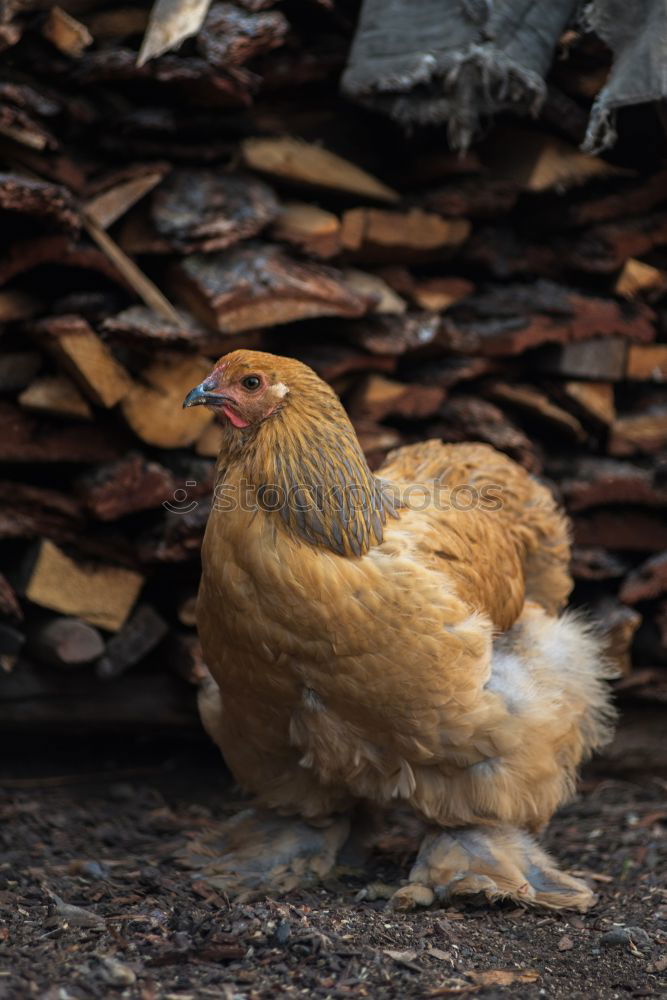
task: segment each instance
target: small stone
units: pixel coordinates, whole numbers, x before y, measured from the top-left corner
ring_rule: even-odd
[[[568,935],[564,935],[558,942],[558,950],[562,952],[569,951],[574,947],[574,943],[572,939]]]
[[[632,926],[630,927],[615,927],[603,934],[600,939],[600,943],[605,947],[626,946],[633,946],[637,949],[645,949],[650,947],[650,939],[648,935],[642,928]]]
[[[273,943],[279,946],[284,946],[287,942],[290,936],[291,930],[290,925],[288,921],[283,920],[279,922],[273,935]]]
[[[102,979],[109,985],[124,987],[133,985],[136,981],[136,975],[130,967],[112,956],[103,956],[100,960],[100,974]]]

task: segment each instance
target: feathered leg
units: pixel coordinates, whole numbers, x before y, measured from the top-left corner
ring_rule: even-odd
[[[584,911],[595,903],[595,896],[585,883],[559,870],[554,863],[529,834],[510,827],[480,827],[433,831],[425,837],[409,877],[409,883],[395,893],[392,901],[395,908],[405,910],[421,905],[428,905],[436,899],[444,901],[456,896],[483,894],[490,901],[508,898],[520,903],[551,909],[573,909]]]
[[[338,855],[349,835],[350,821],[345,817],[336,818],[325,824],[316,826],[294,817],[284,817],[267,810],[247,809],[217,828],[214,833],[189,846],[187,854],[181,857],[188,867],[192,867],[213,886],[233,896],[248,892],[285,893],[295,888],[310,885],[327,876],[335,866]]]

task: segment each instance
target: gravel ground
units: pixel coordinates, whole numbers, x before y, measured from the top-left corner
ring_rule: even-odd
[[[295,892],[287,898],[231,902],[179,866],[174,857],[185,842],[237,808],[218,762],[206,748],[191,747],[162,764],[159,749],[126,747],[111,760],[86,747],[35,758],[13,746],[22,768],[9,768],[6,751],[0,771],[0,999],[122,997],[150,1000],[269,998],[284,996],[397,998],[444,996],[601,998],[667,996],[667,781],[654,776],[631,782],[596,776],[584,780],[579,800],[562,810],[551,826],[545,841],[561,862],[591,880],[600,897],[597,906],[586,915],[552,914],[504,905],[494,907],[465,905],[410,914],[393,913],[382,897],[405,876],[415,844],[410,828],[391,824],[364,873],[342,873],[318,890]]]

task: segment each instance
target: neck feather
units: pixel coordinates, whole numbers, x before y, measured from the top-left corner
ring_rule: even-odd
[[[257,504],[266,515],[277,518],[283,530],[309,543],[345,556],[360,556],[382,541],[387,516],[396,517],[396,501],[387,488],[370,470],[348,417],[335,394],[324,385],[315,398],[291,398],[286,406],[239,440],[237,431],[234,440],[238,447],[221,451],[218,476],[220,481],[231,477],[243,480],[252,488]]]

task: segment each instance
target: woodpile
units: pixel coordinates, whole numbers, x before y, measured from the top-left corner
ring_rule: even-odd
[[[0,724],[7,726],[190,726],[195,718],[193,690],[203,671],[193,620],[199,552],[220,435],[207,410],[180,410],[184,394],[208,372],[211,360],[240,345],[293,355],[313,366],[341,394],[374,467],[394,446],[427,438],[487,441],[548,481],[573,517],[575,600],[592,607],[607,635],[609,653],[624,670],[620,688],[645,697],[667,697],[667,175],[664,136],[633,109],[612,153],[602,160],[579,152],[591,102],[604,82],[609,56],[593,38],[568,34],[567,59],[555,63],[541,120],[502,122],[465,157],[449,153],[442,130],[424,128],[408,138],[392,122],[343,101],[338,85],[358,13],[354,0],[214,1],[198,31],[174,52],[137,59],[150,12],[148,4],[119,5],[110,0],[9,0],[0,11],[0,401]]]

